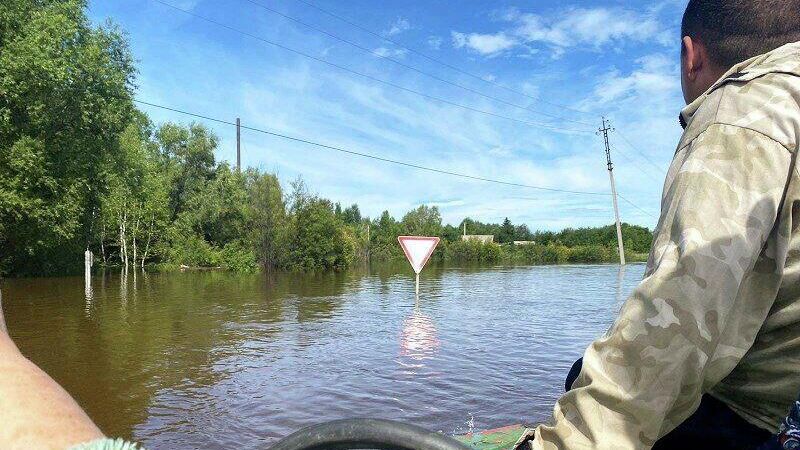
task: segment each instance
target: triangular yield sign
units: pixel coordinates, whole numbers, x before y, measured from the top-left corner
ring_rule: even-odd
[[[440,240],[438,237],[401,236],[399,236],[398,240],[415,273],[419,274],[428,261]]]

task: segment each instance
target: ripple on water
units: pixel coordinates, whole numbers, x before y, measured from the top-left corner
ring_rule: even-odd
[[[216,273],[152,274],[124,277],[108,274],[94,278],[89,299],[82,278],[6,280],[2,286],[11,331],[25,353],[67,387],[107,433],[138,439],[153,449],[190,448],[258,448],[304,426],[321,421],[356,416],[380,417],[407,421],[451,434],[549,418],[554,400],[561,394],[566,371],[593,338],[603,333],[644,271],[636,264],[620,274],[616,266],[513,267],[452,269],[430,267],[422,276],[420,297],[415,302],[413,279],[405,268],[316,275],[287,274],[240,276]]]

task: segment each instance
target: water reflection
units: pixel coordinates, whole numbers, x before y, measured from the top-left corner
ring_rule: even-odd
[[[626,265],[620,265],[617,276],[616,289],[616,297],[617,305],[621,306],[626,299],[626,293],[623,288],[623,284],[625,279]]]
[[[618,304],[640,279],[644,266],[608,266],[457,268],[430,266],[423,275],[423,301],[412,307],[413,283],[407,264],[330,274],[271,274],[235,275],[217,272],[161,274],[100,272],[87,283],[84,277],[1,280],[10,333],[24,352],[73,394],[106,433],[143,442],[149,448],[259,449],[303,425],[357,415],[405,420],[435,430],[489,429],[513,423],[546,421],[563,384],[564,373],[592,340],[604,331],[618,311]]]
[[[91,314],[91,310],[94,296],[91,275],[91,271],[86,271],[84,282],[85,311],[87,317]]]
[[[412,314],[404,320],[401,335],[400,356],[418,362],[415,364],[403,364],[407,367],[411,366],[417,368],[425,367],[422,361],[435,357],[440,347],[440,342],[435,324],[431,318],[422,312],[419,303],[418,297]]]

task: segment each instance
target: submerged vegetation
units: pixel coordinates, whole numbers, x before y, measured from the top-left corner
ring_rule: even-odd
[[[135,68],[124,34],[111,24],[93,28],[85,15],[85,0],[8,0],[0,10],[0,274],[31,275],[70,273],[82,269],[84,250],[90,249],[99,263],[107,266],[216,267],[245,272],[261,267],[304,270],[341,269],[363,260],[379,261],[403,258],[395,237],[402,234],[437,236],[444,238],[434,258],[452,261],[550,263],[615,261],[616,236],[613,227],[533,233],[524,225],[465,222],[470,234],[493,234],[501,245],[461,241],[461,226],[444,225],[436,207],[420,206],[396,221],[387,211],[374,220],[362,216],[357,204],[346,208],[311,193],[301,179],[283,187],[276,175],[255,169],[239,170],[215,159],[219,139],[200,123],[154,125],[133,103]],[[624,236],[632,259],[640,259],[650,246],[652,236],[646,228],[625,225]],[[532,241],[536,244],[514,246],[512,241]]]

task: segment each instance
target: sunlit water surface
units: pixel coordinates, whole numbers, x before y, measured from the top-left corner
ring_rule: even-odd
[[[622,302],[644,273],[642,265],[631,265],[621,271],[618,266],[455,268],[431,267],[423,274],[419,299],[415,302],[413,278],[406,267],[364,269],[335,274],[234,275],[221,273],[136,274],[95,276],[87,290],[83,277],[5,280],[1,284],[9,329],[23,352],[65,386],[107,434],[136,439],[152,449],[261,449],[290,432],[316,422],[349,417],[377,417],[402,420],[450,434],[520,423],[536,423],[548,419],[555,399],[563,392],[563,379],[570,366],[592,340],[607,330]]]

